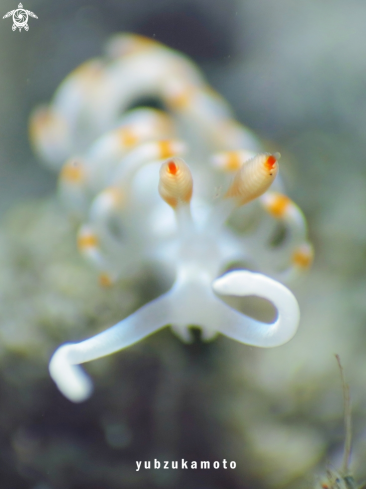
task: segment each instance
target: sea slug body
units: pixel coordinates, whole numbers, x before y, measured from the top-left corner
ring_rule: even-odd
[[[33,145],[42,160],[59,172],[59,193],[69,211],[80,219],[81,224],[77,239],[79,251],[96,267],[102,285],[108,286],[147,263],[160,264],[161,273],[171,273],[176,278],[170,290],[109,329],[87,340],[58,347],[50,362],[50,374],[63,394],[74,402],[84,401],[92,392],[92,382],[79,365],[123,349],[168,324],[183,341],[190,341],[190,325],[201,327],[203,340],[212,339],[219,333],[243,343],[263,347],[274,347],[287,342],[296,332],[299,320],[299,309],[295,297],[282,283],[309,267],[312,257],[312,248],[308,241],[305,221],[301,210],[284,194],[277,174],[279,155],[264,152],[258,139],[245,127],[235,121],[226,102],[207,85],[196,66],[182,55],[152,40],[136,35],[116,35],[107,46],[105,57],[85,62],[62,82],[50,104],[36,109],[31,117],[30,132]],[[253,319],[228,306],[219,298],[226,295],[259,296],[272,302],[277,311],[277,318],[270,324]],[[286,237],[276,248],[269,244],[279,221],[286,230]],[[242,233],[240,225],[249,214],[257,215],[257,224],[250,232]],[[156,99],[165,110],[137,106],[146,97]],[[251,270],[240,268],[227,270],[232,263],[249,262]]]

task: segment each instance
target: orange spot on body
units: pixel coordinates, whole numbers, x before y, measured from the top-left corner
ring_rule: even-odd
[[[275,156],[271,155],[269,155],[265,163],[266,168],[270,171],[273,170],[274,167],[277,162],[277,160]]]
[[[142,50],[153,47],[162,46],[160,43],[150,38],[143,36],[137,35],[133,35],[133,37],[131,37],[131,41],[129,46],[130,48],[129,52],[124,53],[126,54],[133,54]]]
[[[87,88],[90,83],[94,83],[99,81],[103,73],[103,64],[98,60],[94,59],[94,60],[87,61],[83,63],[79,66],[72,72],[68,75],[67,79],[75,79],[79,81],[83,84],[85,84],[83,88]]]
[[[43,106],[35,110],[30,119],[29,132],[31,142],[37,147],[38,144],[44,142],[49,145],[59,141],[67,136],[67,129],[65,121],[58,114],[54,112],[49,107]]]
[[[84,173],[83,168],[80,162],[76,160],[75,160],[67,162],[63,167],[62,167],[60,175],[61,180],[63,180],[69,183],[80,183],[84,178]]]
[[[113,281],[109,274],[105,273],[101,273],[99,276],[99,284],[103,287],[110,287],[113,285]]]
[[[118,130],[117,129],[118,136],[120,140],[122,145],[127,148],[129,148],[135,146],[139,141],[138,137],[134,133],[131,129],[127,128],[122,128]]]
[[[292,203],[291,199],[286,196],[285,194],[276,193],[272,201],[270,201],[268,205],[266,207],[269,213],[273,215],[274,217],[278,218],[283,217],[288,208]]]
[[[124,57],[137,54],[151,48],[160,48],[164,46],[162,44],[152,39],[142,36],[138,35],[124,34],[115,35],[110,42],[107,49],[108,51],[108,55],[114,58]]]
[[[31,118],[29,128],[30,138],[32,142],[38,142],[39,137],[41,136],[45,128],[51,124],[52,124],[52,117],[50,112],[48,108],[44,108],[42,107],[35,112]]]
[[[168,170],[170,174],[175,175],[176,175],[176,174],[178,170],[177,165],[172,161],[168,163]]]
[[[293,264],[301,268],[308,268],[311,264],[313,260],[313,254],[311,250],[301,247],[293,253],[292,258]]]
[[[186,88],[178,93],[166,95],[166,102],[172,110],[183,110],[187,108],[190,104],[192,100],[193,90],[192,88]]]
[[[78,236],[77,243],[78,248],[82,250],[82,249],[89,248],[94,248],[98,246],[98,241],[97,237],[93,234],[89,233],[91,234],[86,234]]]
[[[31,123],[34,124],[34,127],[38,128],[38,126],[42,126],[41,127],[50,123],[53,121],[54,117],[50,109],[45,107],[41,107],[43,108],[39,108],[32,118]]]
[[[235,171],[239,169],[241,167],[242,163],[241,158],[239,153],[235,151],[227,153],[227,159],[225,163],[225,170],[230,171]]]
[[[173,154],[172,148],[171,141],[167,140],[163,140],[158,143],[159,145],[160,158],[163,159],[171,157]]]

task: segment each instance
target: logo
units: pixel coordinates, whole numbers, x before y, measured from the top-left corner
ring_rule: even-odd
[[[18,9],[10,11],[5,15],[3,16],[3,20],[4,19],[11,16],[13,17],[13,21],[12,30],[14,31],[18,28],[20,32],[23,27],[27,32],[29,30],[28,21],[28,16],[38,19],[38,18],[33,12],[24,9],[22,4],[20,3],[19,2]]]

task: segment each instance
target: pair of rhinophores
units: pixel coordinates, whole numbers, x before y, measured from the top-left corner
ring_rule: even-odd
[[[184,56],[150,39],[130,34],[114,36],[107,46],[105,56],[87,61],[69,75],[58,88],[50,104],[36,109],[32,115],[30,129],[32,142],[37,152],[46,163],[60,172],[59,191],[65,204],[82,222],[77,239],[79,250],[98,269],[101,285],[109,286],[148,263],[153,263],[161,274],[175,277],[171,289],[109,329],[87,340],[63,345],[53,354],[49,369],[52,377],[63,394],[75,403],[88,399],[92,390],[92,382],[79,365],[125,348],[168,324],[183,341],[190,341],[190,325],[201,327],[203,340],[210,340],[219,333],[243,343],[263,347],[273,347],[285,343],[295,334],[299,320],[299,307],[294,295],[282,284],[308,268],[312,259],[312,248],[307,239],[306,225],[302,212],[282,191],[282,184],[278,176],[278,154],[265,153],[259,141],[247,128],[236,122],[226,102],[208,86],[196,66]],[[265,323],[247,316],[230,307],[220,297],[227,296],[257,296],[269,300],[278,311],[273,323]],[[147,97],[153,97],[167,110],[163,111],[145,107],[128,109]],[[286,236],[274,246],[272,240],[280,222]]]

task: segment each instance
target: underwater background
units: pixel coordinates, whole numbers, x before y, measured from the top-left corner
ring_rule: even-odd
[[[366,478],[366,174],[366,53],[365,32],[366,5],[363,1],[291,0],[179,0],[81,1],[29,0],[23,5],[39,17],[29,19],[29,32],[11,31],[12,19],[0,19],[0,34],[0,487],[6,489],[190,488],[194,489],[279,488],[319,487],[327,467],[338,468],[341,462],[344,438],[342,386],[334,354],[339,353],[351,391],[353,419],[353,472],[358,481]],[[75,226],[55,198],[56,175],[40,164],[28,143],[28,116],[36,105],[49,101],[61,80],[84,60],[100,54],[108,37],[115,32],[133,32],[149,36],[190,56],[202,69],[208,81],[233,106],[238,120],[252,128],[272,150],[281,152],[281,173],[289,196],[304,210],[315,251],[315,262],[308,275],[290,287],[299,301],[302,315],[299,331],[287,345],[267,350],[243,345],[222,337],[210,343],[201,342],[197,333],[194,344],[184,345],[167,329],[117,354],[86,365],[96,384],[93,398],[77,406],[60,395],[48,374],[48,360],[59,343],[82,339],[108,327],[156,295],[160,285],[154,277],[101,290],[92,271],[75,250]],[[236,470],[136,470],[136,461],[157,460],[236,461]],[[1,17],[16,7],[16,0],[1,2]]]

